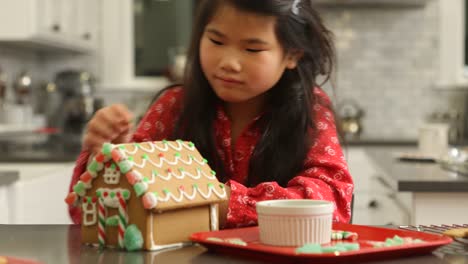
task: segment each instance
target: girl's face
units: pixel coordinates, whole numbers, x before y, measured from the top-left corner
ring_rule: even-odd
[[[227,103],[241,103],[249,101],[263,102],[263,94],[270,89],[278,82],[286,68],[295,68],[298,60],[293,56],[285,54],[275,34],[275,25],[276,21],[275,17],[261,16],[239,10],[228,4],[221,5],[213,18],[207,25],[200,41],[200,57],[202,70],[217,96]]]

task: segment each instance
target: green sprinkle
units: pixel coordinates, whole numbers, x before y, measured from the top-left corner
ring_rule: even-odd
[[[166,140],[162,140],[163,144],[167,144],[169,142]]]
[[[184,143],[183,142],[181,139],[177,139],[176,142],[180,143]]]
[[[152,193],[157,197],[159,196],[158,192],[155,191],[155,192]]]
[[[195,146],[193,142],[189,142],[188,145],[188,146],[192,148],[193,147]]]
[[[184,168],[180,168],[178,169],[180,172],[184,172],[185,171]]]
[[[189,155],[189,157],[192,161],[194,158],[194,156],[193,155]]]
[[[146,177],[144,177],[143,180],[145,182],[149,182],[149,179]]]
[[[216,174],[217,173],[213,170],[211,170],[211,174],[215,176]]]
[[[224,184],[219,184],[219,186],[222,190],[223,189],[225,188],[224,185]]]
[[[96,195],[100,198],[102,194],[101,195],[101,191],[96,191]]]
[[[211,183],[209,183],[207,184],[209,188],[213,188],[215,186]]]
[[[125,146],[124,145],[120,145],[122,146],[119,146],[120,151],[121,150],[125,150]]]
[[[155,170],[153,170],[152,174],[153,172],[153,175],[157,176],[158,174],[159,173]]]
[[[149,159],[149,157],[146,153],[142,155],[142,159]]]
[[[134,157],[133,156],[129,156],[131,157],[128,157],[128,160],[133,162],[134,161]]]
[[[176,156],[174,157],[181,157],[181,154],[178,152],[177,151],[174,155]]]
[[[115,163],[112,163],[110,167],[111,169],[115,170],[116,168],[116,167]]]
[[[113,198],[114,198],[116,194],[114,193],[116,192],[110,192],[110,197]]]
[[[197,171],[200,172],[201,172],[201,168],[197,168]]]
[[[203,161],[203,163],[208,164],[208,160],[204,158]]]
[[[198,189],[198,184],[193,184],[194,189]]]
[[[142,148],[141,147],[140,143],[135,143],[134,146],[138,148]]]
[[[163,191],[166,195],[170,193],[170,191],[169,190],[165,188],[164,190],[163,188]]]

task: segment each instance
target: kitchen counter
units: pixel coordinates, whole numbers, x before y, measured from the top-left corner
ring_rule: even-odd
[[[400,162],[393,156],[403,150],[411,152],[416,150],[416,148],[374,148],[368,147],[367,153],[373,163],[379,167],[382,173],[376,178],[395,191],[401,196],[410,196],[409,201],[405,201],[409,208],[411,224],[416,225],[439,224],[449,223],[454,224],[464,224],[468,223],[468,215],[465,210],[468,208],[468,176],[453,172],[448,171],[441,169],[440,165],[435,163],[415,162]]]
[[[63,135],[50,135],[44,142],[22,142],[18,140],[12,141],[0,141],[0,163],[29,163],[34,162],[43,163],[41,162],[47,163],[70,162],[76,160],[81,148],[81,144],[79,136]]]
[[[405,149],[397,148],[373,148],[369,147],[367,152],[371,158],[383,171],[389,184],[396,190],[406,192],[468,192],[468,176],[442,169],[439,164],[426,162],[405,162],[399,161],[394,157],[397,153],[401,152]],[[407,151],[414,151],[416,150],[408,147]]]
[[[234,264],[249,263],[263,263],[243,258],[217,254],[209,252],[201,246],[192,246],[159,252],[126,252],[115,250],[102,250],[86,246],[80,245],[80,228],[76,225],[0,225],[0,255],[4,255],[19,258],[33,259],[42,263],[54,264],[57,263],[63,264],[72,263],[136,263],[140,264],[159,263],[176,263],[180,264],[189,263],[195,264],[200,263],[206,264],[215,263],[230,263]],[[428,255],[377,262],[369,262],[367,263],[408,264],[418,264],[461,263],[468,261],[468,257],[452,255],[430,254]]]

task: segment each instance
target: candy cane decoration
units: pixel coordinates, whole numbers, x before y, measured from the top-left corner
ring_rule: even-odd
[[[118,242],[120,247],[124,249],[124,235],[127,225],[128,220],[127,217],[127,205],[120,192],[117,195],[119,203],[118,212],[119,210],[119,218],[118,237]]]
[[[105,220],[106,221],[107,212],[106,208],[103,203],[103,199],[101,197],[98,201],[98,237],[99,245],[102,247],[104,247],[106,243]]]

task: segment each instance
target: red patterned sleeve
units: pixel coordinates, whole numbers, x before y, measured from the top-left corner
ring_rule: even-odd
[[[286,188],[281,187],[275,182],[264,182],[252,188],[248,188],[237,182],[231,180],[227,184],[231,189],[231,194],[226,225],[225,228],[232,228],[253,225],[257,224],[257,216],[255,208],[256,202],[265,200],[282,199],[315,199],[332,201],[335,208],[333,216],[333,220],[337,222],[349,222],[351,214],[351,200],[354,186],[352,178],[348,171],[347,165],[344,157],[341,148],[337,135],[334,117],[328,106],[331,103],[328,97],[321,89],[315,89],[315,93],[323,103],[317,103],[314,107],[317,131],[316,138],[311,147],[304,163],[304,169],[295,177],[289,181]]]
[[[182,104],[181,103],[183,93],[181,87],[175,87],[166,91],[153,103],[145,114],[132,137],[133,142],[153,141],[165,139],[171,134],[173,130],[181,109]],[[90,153],[86,151],[82,151],[79,156],[76,162],[69,188],[70,193],[74,185],[78,182],[80,177],[86,170]],[[69,206],[69,214],[74,224],[78,224],[81,223],[81,208]]]

